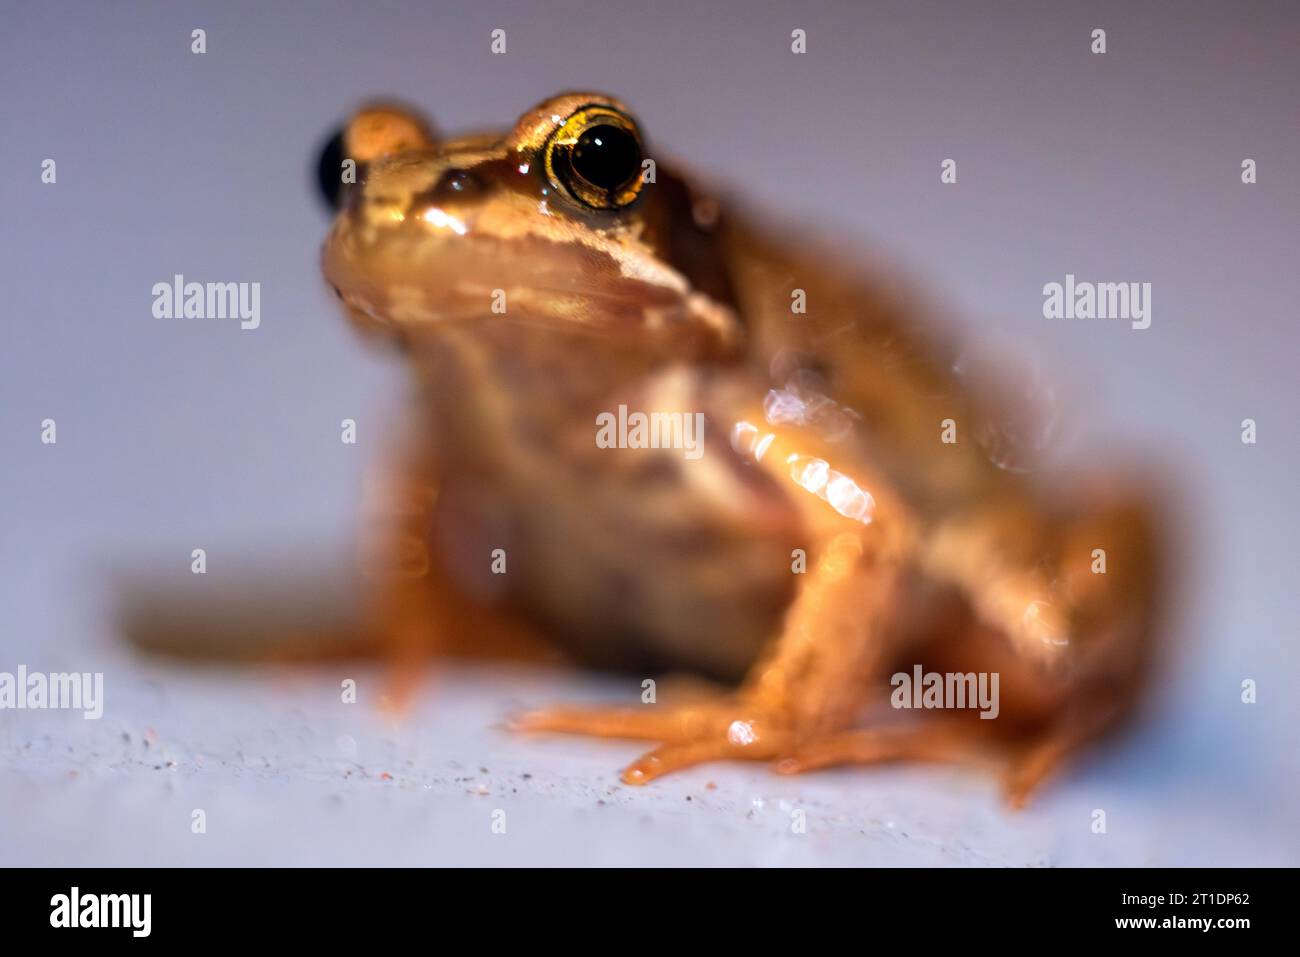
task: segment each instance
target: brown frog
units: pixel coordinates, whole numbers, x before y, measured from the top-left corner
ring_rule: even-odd
[[[540,103],[505,134],[439,140],[416,114],[393,105],[364,108],[352,118],[324,169],[340,209],[323,251],[323,274],[358,327],[400,346],[415,373],[410,434],[369,514],[373,631],[401,664],[467,644],[523,651],[538,636],[577,659],[622,668],[690,671],[737,683],[733,690],[666,703],[603,708],[550,707],[515,718],[517,729],[645,739],[657,745],[622,772],[628,784],[717,759],[760,759],[787,773],[829,765],[906,760],[1000,762],[1011,801],[1020,804],[1046,775],[1129,713],[1147,676],[1159,562],[1152,515],[1136,493],[1095,483],[1061,496],[1033,486],[1024,473],[996,464],[997,414],[954,373],[955,352],[907,302],[830,251],[759,229],[668,165],[650,160],[641,128],[622,102],[599,93],[567,93]],[[961,705],[908,711],[901,675],[996,675],[996,720]]]

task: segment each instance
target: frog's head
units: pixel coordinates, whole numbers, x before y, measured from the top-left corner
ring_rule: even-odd
[[[360,324],[391,331],[404,341],[419,331],[469,323],[509,323],[620,338],[636,349],[660,356],[723,355],[737,348],[739,335],[717,229],[717,204],[693,193],[684,181],[646,156],[643,133],[625,105],[596,93],[570,93],[551,98],[524,114],[508,134],[439,140],[413,112],[393,106],[374,106],[358,112],[322,158],[322,183],[340,211],[324,247],[323,265],[326,278]]]

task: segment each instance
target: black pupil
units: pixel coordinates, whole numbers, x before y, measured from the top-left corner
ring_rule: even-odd
[[[640,151],[636,140],[631,133],[617,126],[601,124],[591,127],[581,134],[572,151],[572,165],[575,172],[593,186],[608,191],[613,191],[625,185],[639,173],[641,160]]]

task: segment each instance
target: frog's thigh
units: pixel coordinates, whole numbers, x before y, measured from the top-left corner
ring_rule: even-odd
[[[1012,756],[1004,780],[1011,805],[1022,806],[1034,790],[1078,752],[1111,728],[1125,713],[1141,683],[1156,591],[1156,531],[1144,505],[1123,496],[1079,500],[1069,514],[1051,517],[1025,502],[993,504],[953,522],[933,538],[922,559],[928,573],[961,586],[980,617],[1000,630],[1025,662],[1056,679],[1070,667],[1073,677],[1056,714]],[[1110,563],[1107,574],[1093,574],[1094,548],[1104,548]]]
[[[1107,649],[1136,648],[1144,637],[1154,590],[1153,534],[1139,508],[1124,501],[1080,504],[1069,514],[1049,514],[1028,500],[991,503],[948,520],[929,540],[919,559],[926,572],[936,579],[952,583],[963,591],[978,616],[1006,636],[1020,655],[1049,669],[1065,662],[1081,638],[1105,639]],[[1103,549],[1111,566],[1107,574],[1095,574],[1096,549]]]

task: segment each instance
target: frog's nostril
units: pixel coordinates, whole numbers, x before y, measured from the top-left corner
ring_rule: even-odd
[[[454,168],[445,171],[440,178],[435,188],[435,192],[450,196],[463,195],[471,195],[482,189],[482,182],[469,170]]]
[[[432,186],[413,195],[407,209],[407,216],[424,216],[429,209],[438,210],[438,214],[442,216],[442,207],[448,205],[454,206],[456,200],[472,197],[484,189],[484,182],[469,170],[458,168],[449,168],[441,174]]]

